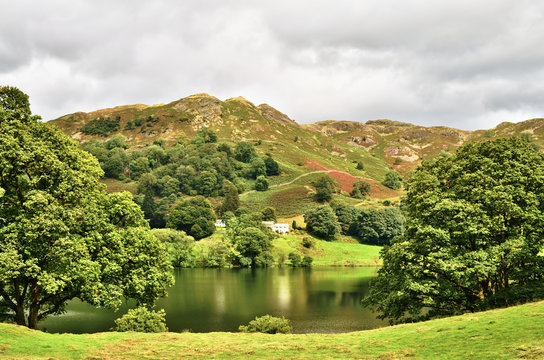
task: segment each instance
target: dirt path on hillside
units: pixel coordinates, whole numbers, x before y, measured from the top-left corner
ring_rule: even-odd
[[[368,179],[363,177],[357,177],[350,174],[346,172],[339,170],[317,170],[300,175],[288,182],[273,185],[269,186],[269,189],[274,188],[290,185],[295,182],[304,177],[307,176],[320,173],[339,173],[355,177],[355,178],[362,179],[368,181],[368,180],[373,181],[372,179]],[[242,196],[251,193],[255,192],[257,190],[249,190],[239,195]]]

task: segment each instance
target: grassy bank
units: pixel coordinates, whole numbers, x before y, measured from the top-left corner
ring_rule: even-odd
[[[278,335],[227,333],[170,333],[152,334],[130,333],[105,333],[81,335],[65,334],[49,334],[13,325],[0,324],[0,357],[10,358],[107,359],[223,358],[236,359],[258,358],[283,359],[289,358],[310,359],[350,358],[391,359],[410,357],[418,359],[544,359],[544,301],[520,306],[418,323],[352,333],[328,335],[318,334],[290,335]]]
[[[381,265],[381,259],[379,257],[380,246],[367,245],[358,243],[356,239],[346,236],[338,236],[332,241],[327,241],[313,237],[314,245],[309,250],[301,245],[302,238],[306,236],[312,237],[303,231],[299,234],[292,233],[279,236],[273,240],[273,247],[272,252],[277,265],[282,263],[281,259],[287,259],[288,254],[294,251],[313,257],[312,266],[377,266]],[[197,253],[197,257],[202,258],[206,257],[209,251],[216,243],[220,242],[225,233],[225,229],[218,229],[213,235],[207,238],[197,241],[195,247]],[[285,260],[285,264],[289,264],[289,260]]]

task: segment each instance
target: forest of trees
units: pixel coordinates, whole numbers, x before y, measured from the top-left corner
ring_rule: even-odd
[[[166,215],[181,195],[212,197],[223,196],[226,202],[218,209],[218,213],[235,210],[239,205],[238,194],[250,189],[251,183],[257,191],[266,191],[269,185],[268,177],[280,175],[280,165],[269,155],[258,157],[252,143],[241,141],[233,147],[225,143],[217,143],[217,134],[204,126],[191,141],[182,133],[174,144],[168,147],[166,140],[160,139],[145,148],[129,149],[125,137],[119,133],[106,141],[91,140],[84,143],[82,148],[96,157],[104,171],[105,177],[121,180],[135,180],[138,184],[135,201],[140,205],[153,228],[161,228],[166,226]]]

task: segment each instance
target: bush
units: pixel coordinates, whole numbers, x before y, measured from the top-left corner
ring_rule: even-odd
[[[323,205],[314,209],[308,210],[304,215],[306,226],[307,231],[313,235],[321,238],[328,239],[334,238],[335,234],[340,233],[340,226],[336,216],[332,209],[329,205]]]
[[[382,184],[392,189],[398,189],[402,187],[402,180],[397,172],[394,171],[390,171],[386,173],[385,178]]]
[[[312,261],[313,263],[313,258],[310,256],[304,256],[302,259],[301,266],[304,267],[311,267]]]
[[[289,252],[288,258],[291,262],[291,266],[294,267],[300,267],[301,265],[302,259],[301,255],[297,252],[291,252],[290,254]]]
[[[109,134],[114,132],[118,130],[120,126],[119,123],[119,119],[113,120],[110,118],[104,119],[103,118],[99,119],[93,120],[89,122],[81,128],[81,132],[87,135],[98,135],[106,138]]]
[[[239,331],[248,333],[257,332],[271,334],[282,333],[287,334],[292,333],[292,327],[289,320],[282,317],[274,317],[270,315],[265,315],[260,317],[256,317],[255,320],[250,321],[248,325],[243,325],[239,326]]]
[[[304,236],[302,239],[301,243],[303,247],[307,248],[311,248],[315,246],[315,241],[312,237],[308,236]]]
[[[255,183],[255,190],[260,191],[265,191],[268,189],[269,185],[269,181],[262,175],[258,177]]]
[[[143,306],[135,309],[130,309],[127,314],[114,321],[116,325],[112,329],[112,331],[123,332],[129,331],[154,333],[161,332],[167,332],[168,330],[165,323],[165,312],[162,308],[160,311],[152,311]]]

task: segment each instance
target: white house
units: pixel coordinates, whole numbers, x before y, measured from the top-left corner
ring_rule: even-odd
[[[215,227],[219,227],[224,228],[226,227],[226,225],[223,221],[222,219],[217,219],[215,223]]]
[[[287,223],[276,223],[272,228],[273,231],[279,233],[284,234],[289,232],[289,224]]]
[[[284,234],[289,232],[289,224],[287,223],[276,223],[272,221],[263,221],[262,224],[268,227],[273,231],[279,233]]]

